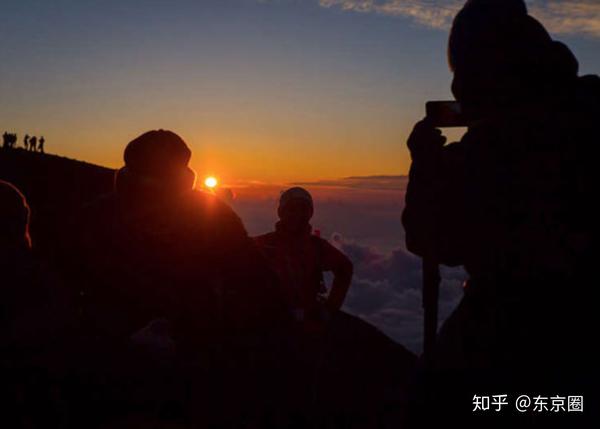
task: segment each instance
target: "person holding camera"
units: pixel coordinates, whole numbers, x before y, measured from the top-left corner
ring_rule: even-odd
[[[467,132],[459,142],[447,144],[435,118],[429,116],[415,126],[407,142],[412,159],[403,220],[408,249],[415,254],[434,258],[437,263],[454,266],[463,265],[470,276],[461,303],[441,329],[431,356],[432,368],[442,374],[460,375],[463,394],[478,381],[487,380],[487,386],[542,388],[541,379],[554,389],[565,385],[548,375],[568,365],[569,385],[579,386],[592,355],[590,342],[591,264],[591,228],[597,216],[593,195],[594,150],[598,142],[596,123],[600,113],[600,79],[596,76],[578,76],[578,62],[566,45],[553,40],[541,24],[528,14],[523,0],[469,0],[455,18],[449,38],[448,57],[453,76],[452,91],[461,108]],[[501,380],[501,385],[488,383]]]

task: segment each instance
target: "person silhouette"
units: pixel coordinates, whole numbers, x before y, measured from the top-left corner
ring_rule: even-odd
[[[286,299],[286,306],[295,323],[295,334],[292,338],[292,353],[287,363],[293,376],[287,380],[291,387],[289,391],[291,397],[286,412],[292,420],[302,421],[315,407],[320,367],[332,340],[333,325],[339,317],[339,313],[352,280],[353,264],[341,251],[334,247],[327,241],[314,234],[310,222],[315,211],[312,196],[306,189],[299,187],[292,187],[281,193],[277,212],[279,220],[275,225],[275,231],[253,238],[278,277]],[[323,276],[324,272],[332,272],[334,276],[332,286],[325,298],[326,288]]]
[[[17,138],[16,134],[12,133],[4,132],[3,137],[3,147],[7,149],[9,149],[13,148]]]
[[[28,150],[29,142],[29,135],[27,134],[24,136],[23,143],[25,150]]]
[[[40,153],[44,153],[44,147],[45,139],[42,135],[39,140],[38,149]]]
[[[257,346],[283,328],[288,318],[275,276],[248,235],[241,220],[231,208],[214,195],[194,189],[195,173],[187,166],[192,153],[181,137],[171,131],[158,130],[145,133],[130,142],[124,150],[125,166],[116,172],[113,192],[86,205],[73,222],[79,233],[67,255],[77,254],[76,262],[70,256],[64,271],[70,271],[72,284],[85,287],[81,292],[89,341],[84,348],[90,350],[90,367],[103,368],[99,372],[114,372],[116,368],[106,367],[104,355],[124,352],[120,345],[143,347],[151,356],[164,358],[166,350],[159,344],[171,344],[182,364],[197,367],[197,361],[207,361],[213,366],[202,369],[220,374],[217,378],[208,380],[190,369],[187,373],[189,383],[194,384],[197,400],[212,389],[212,393],[197,404],[197,412],[217,421],[239,418],[239,412],[256,413],[264,395],[273,365],[250,367],[248,346],[252,344],[254,356],[271,356],[271,348]],[[148,393],[162,399],[165,389],[151,372],[147,375]],[[119,402],[115,395],[124,403],[132,399],[121,396],[118,383],[104,396],[106,404]],[[140,373],[137,368],[125,370],[128,374]],[[232,401],[233,406],[225,411],[226,401]],[[103,344],[102,350],[97,350],[98,344]],[[234,359],[236,364],[226,368]]]
[[[34,152],[37,151],[37,137],[35,136],[31,136],[29,140],[29,149]]]
[[[1,203],[0,220],[0,228],[2,228],[0,236],[0,248],[2,252],[2,260],[6,260],[11,255],[16,255],[18,258],[28,253],[31,248],[31,241],[29,233],[29,221],[30,211],[26,200],[22,193],[13,185],[7,181],[0,180],[0,199]]]
[[[463,264],[469,275],[461,303],[441,328],[433,354],[432,376],[431,395],[438,399],[434,405],[421,397],[419,418],[449,418],[465,407],[461,401],[471,401],[476,387],[513,393],[546,387],[553,389],[586,388],[587,372],[598,357],[588,339],[594,337],[590,321],[592,297],[588,279],[593,278],[591,230],[597,216],[593,195],[594,172],[591,142],[597,140],[596,121],[599,113],[600,79],[596,76],[578,76],[578,61],[564,44],[553,40],[541,24],[528,14],[523,0],[469,0],[455,18],[449,37],[448,56],[453,75],[452,90],[468,121],[468,131],[459,142],[445,145],[446,139],[427,117],[416,125],[407,142],[412,159],[403,217],[407,249],[420,256],[435,254],[438,263],[454,266]],[[563,367],[565,373],[550,377]],[[568,327],[577,325],[577,333]]]
[[[0,180],[0,290],[2,297],[0,304],[0,332],[2,340],[2,359],[0,363],[0,375],[3,381],[0,387],[0,395],[3,405],[3,420],[9,427],[21,427],[26,426],[43,427],[55,419],[61,410],[52,407],[57,403],[52,399],[57,397],[56,385],[48,380],[47,373],[61,374],[50,356],[59,355],[62,366],[66,357],[59,352],[58,345],[66,329],[65,314],[67,309],[58,282],[53,281],[47,270],[43,268],[34,255],[29,230],[30,208],[23,194],[11,183]]]
[[[266,256],[278,276],[284,288],[291,309],[297,322],[307,325],[321,322],[322,310],[332,314],[340,310],[351,283],[353,268],[351,261],[339,250],[320,237],[312,234],[312,228],[309,222],[314,213],[313,200],[309,192],[302,187],[294,187],[282,192],[277,212],[280,220],[275,224],[275,231],[255,237],[256,243]],[[321,303],[319,299],[323,286],[323,275],[324,271],[332,271],[334,275],[332,287],[327,300]]]

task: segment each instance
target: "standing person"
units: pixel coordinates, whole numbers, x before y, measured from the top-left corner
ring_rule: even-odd
[[[29,136],[27,133],[24,137],[23,143],[24,145],[25,150],[28,150],[29,146]]]
[[[39,140],[38,149],[40,153],[44,153],[44,147],[45,139],[42,135]]]
[[[255,241],[266,256],[277,273],[296,321],[310,326],[319,321],[323,310],[330,315],[340,310],[351,283],[353,268],[351,261],[341,252],[325,240],[313,234],[310,222],[314,212],[312,196],[304,188],[294,187],[283,192],[280,198],[278,210],[279,221],[275,225],[275,231],[256,237]],[[323,274],[326,270],[334,273],[333,283],[327,299],[321,304],[319,299],[323,286]]]
[[[286,306],[294,317],[296,329],[290,345],[292,350],[286,363],[287,373],[291,376],[284,382],[290,385],[287,403],[281,404],[287,419],[303,422],[308,428],[316,425],[315,419],[325,410],[319,408],[319,387],[323,376],[321,370],[331,348],[333,319],[342,306],[352,278],[353,266],[350,260],[341,252],[323,239],[313,234],[310,222],[314,212],[313,199],[309,192],[299,187],[292,187],[281,194],[278,210],[279,221],[275,225],[275,231],[256,237],[255,241],[278,276],[286,301]],[[327,270],[334,273],[333,284],[326,299],[321,298],[325,287],[323,275]],[[290,426],[288,422],[280,425]]]
[[[37,138],[36,136],[32,136],[29,140],[29,150],[35,152],[37,149]]]
[[[524,1],[469,0],[455,18],[449,38],[448,55],[453,77],[452,90],[468,121],[468,131],[459,142],[445,145],[446,139],[427,118],[417,124],[407,142],[412,159],[403,220],[408,250],[422,256],[434,251],[442,265],[464,265],[470,277],[462,300],[440,331],[433,358],[428,397],[420,399],[421,412],[415,424],[426,425],[423,420],[471,418],[473,395],[499,390],[510,395],[531,391],[582,391],[590,394],[589,373],[597,364],[591,320],[592,287],[588,281],[596,276],[592,255],[592,230],[598,214],[594,199],[595,156],[600,99],[600,79],[596,76],[578,76],[578,62],[566,45],[552,40],[542,25],[528,14]]]

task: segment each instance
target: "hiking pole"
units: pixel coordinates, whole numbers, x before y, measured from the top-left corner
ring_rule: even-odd
[[[426,364],[429,368],[432,362],[436,336],[437,332],[438,314],[438,303],[440,280],[440,275],[438,263],[436,258],[430,254],[423,257],[422,262],[423,288],[422,299],[422,303],[424,311],[424,353]]]

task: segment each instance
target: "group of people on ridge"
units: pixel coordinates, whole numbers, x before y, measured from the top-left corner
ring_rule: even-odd
[[[26,134],[23,140],[23,145],[25,149],[31,151],[44,153],[45,147],[45,139],[42,135],[39,139],[35,136],[30,136]],[[12,133],[4,132],[3,137],[3,148],[8,149],[14,149],[17,143],[18,137],[16,133]]]

